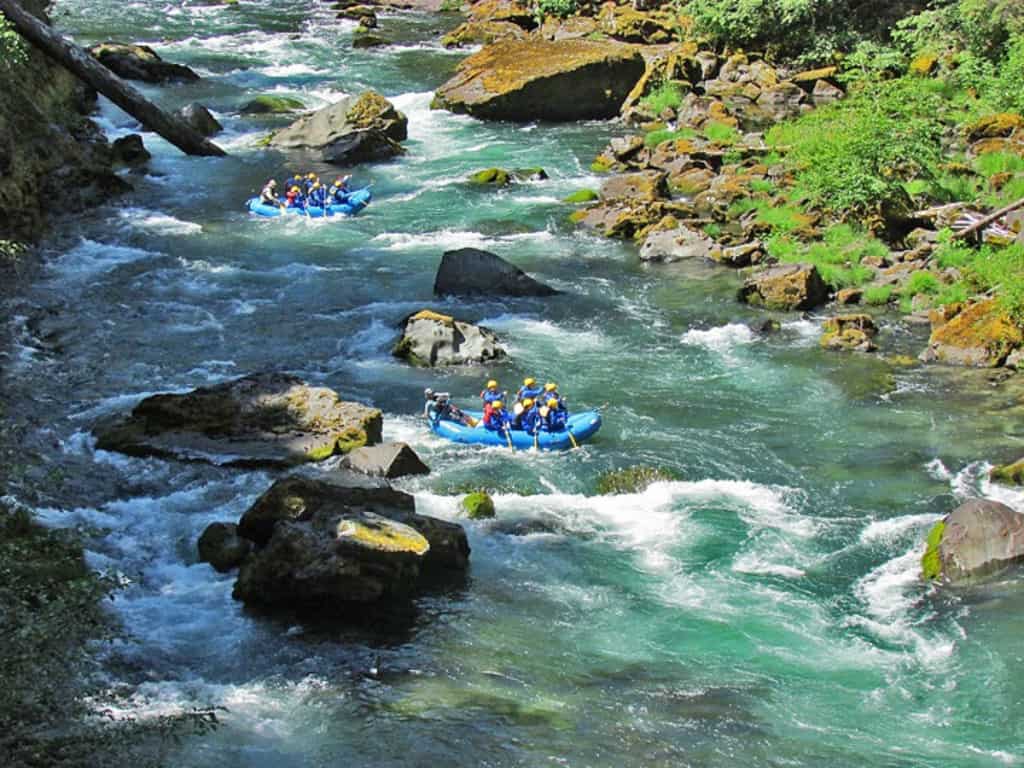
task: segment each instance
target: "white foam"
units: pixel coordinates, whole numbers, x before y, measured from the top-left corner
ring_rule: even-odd
[[[860,540],[862,544],[889,543],[899,540],[911,531],[925,528],[935,523],[940,517],[934,514],[921,514],[898,517],[886,520],[874,521],[868,524],[861,533]]]
[[[158,257],[160,253],[132,247],[103,244],[83,237],[79,243],[64,254],[50,263],[50,268],[68,279],[86,279],[113,270],[119,266]]]
[[[717,354],[727,361],[736,362],[735,352],[738,347],[749,345],[755,341],[755,334],[747,325],[731,323],[726,325],[704,330],[700,329],[691,329],[682,335],[681,340],[684,345],[701,347]]]
[[[453,249],[470,247],[481,249],[492,248],[496,242],[520,242],[525,241],[546,242],[554,239],[554,235],[547,231],[496,236],[489,236],[478,232],[443,229],[438,231],[419,233],[382,233],[372,237],[372,242],[381,244],[386,250],[401,251],[442,248]]]
[[[198,234],[202,232],[202,225],[192,222],[184,221],[167,214],[146,209],[134,207],[120,210],[117,214],[127,227],[161,235],[187,235]]]

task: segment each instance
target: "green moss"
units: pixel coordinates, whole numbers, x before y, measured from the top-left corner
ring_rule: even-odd
[[[610,171],[613,166],[609,160],[598,157],[591,163],[590,168],[591,171],[597,173],[606,173]]]
[[[863,296],[863,303],[873,306],[882,306],[888,304],[892,297],[894,291],[893,286],[885,285],[883,286],[873,286],[865,289]]]
[[[329,441],[321,445],[315,446],[306,452],[305,456],[308,461],[315,462],[322,461],[334,455],[336,451],[337,441]]]
[[[570,222],[574,224],[578,224],[586,218],[587,214],[586,210],[578,210],[569,214],[568,218]]]
[[[497,168],[490,168],[478,171],[470,175],[469,182],[473,184],[482,185],[504,186],[509,184],[511,180],[509,172],[503,169]]]
[[[397,358],[405,360],[408,363],[417,367],[430,367],[429,362],[416,354],[413,350],[413,341],[407,337],[402,337],[396,344],[392,351],[392,355]]]
[[[259,95],[241,108],[241,114],[283,114],[298,111],[306,109],[304,103],[297,99],[283,96]]]
[[[487,519],[494,518],[496,513],[493,500],[488,493],[481,491],[476,491],[465,496],[460,503],[460,507],[467,517],[474,520]]]
[[[944,533],[945,521],[938,521],[929,533],[926,542],[926,551],[921,560],[922,568],[922,577],[926,580],[935,580],[941,576],[942,564],[939,550]]]
[[[675,472],[666,469],[639,465],[620,470],[612,471],[603,474],[598,478],[597,489],[598,494],[603,495],[641,492],[652,484],[657,482],[677,480],[678,476]]]
[[[710,141],[716,144],[724,146],[730,146],[737,143],[741,137],[739,131],[734,127],[725,123],[713,120],[707,122],[702,129],[704,136]]]
[[[338,527],[338,539],[348,539],[358,542],[366,547],[385,552],[410,552],[417,555],[424,555],[429,549],[429,542],[421,535],[414,530],[387,524],[373,524],[350,520],[343,520]]]
[[[990,473],[990,479],[995,482],[1014,485],[1024,485],[1024,458],[1012,464],[1006,465],[993,468]]]
[[[338,437],[336,443],[336,451],[340,454],[346,454],[351,451],[366,445],[368,438],[366,431],[355,427],[351,427],[341,433]]]
[[[599,195],[596,191],[589,189],[581,189],[563,198],[563,202],[571,204],[577,204],[590,202],[599,199]]]
[[[686,140],[695,138],[697,134],[693,129],[685,127],[676,130],[664,129],[658,129],[650,131],[645,135],[644,142],[645,146],[652,149],[667,141]]]

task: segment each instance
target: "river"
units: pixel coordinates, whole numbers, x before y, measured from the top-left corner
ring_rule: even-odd
[[[464,54],[440,48],[437,33],[457,22],[408,12],[383,14],[382,29],[403,42],[380,49],[352,49],[354,27],[319,2],[254,0],[231,6],[101,0],[59,0],[56,20],[79,41],[148,40],[163,57],[196,68],[200,83],[144,89],[169,107],[200,100],[221,118],[228,158],[188,159],[151,133],[144,136],[153,158],[145,171],[129,174],[136,191],[64,224],[48,244],[45,270],[17,305],[11,330],[19,342],[6,374],[31,422],[32,439],[58,470],[34,505],[48,524],[89,528],[90,563],[126,578],[113,606],[126,633],[103,657],[107,676],[134,691],[117,709],[141,718],[192,706],[223,705],[221,729],[183,742],[169,761],[178,768],[328,766],[998,766],[1024,763],[1024,593],[1012,581],[970,593],[939,593],[917,579],[923,539],[930,525],[964,498],[988,495],[1024,511],[1024,495],[989,485],[985,470],[1020,441],[1020,387],[961,372],[899,366],[820,350],[821,317],[785,316],[773,335],[750,330],[764,315],[736,303],[737,274],[709,264],[644,267],[634,246],[575,231],[562,196],[600,183],[588,164],[620,127],[602,122],[562,125],[486,123],[429,109],[430,98]],[[230,598],[233,579],[196,562],[195,539],[210,521],[234,521],[272,481],[268,474],[96,452],[89,425],[157,391],[181,391],[265,369],[285,370],[385,410],[385,437],[409,442],[434,472],[402,483],[424,513],[455,520],[460,491],[480,483],[497,489],[498,522],[464,522],[473,549],[470,578],[463,587],[421,599],[416,626],[397,638],[254,616]],[[329,167],[259,148],[259,139],[288,120],[243,118],[237,109],[258,93],[291,95],[315,108],[371,86],[409,115],[408,154],[397,161],[351,168],[357,186],[373,183],[374,203],[358,217],[340,222],[253,220],[242,205],[269,176]],[[607,405],[598,439],[576,452],[545,454],[455,446],[431,435],[416,417],[427,385],[470,405],[488,376],[512,389],[526,374],[557,381],[575,408]],[[507,365],[437,372],[411,369],[389,356],[402,317],[428,305],[492,327],[511,349]],[[552,299],[436,301],[430,291],[441,252],[461,245],[490,249],[565,293]],[[635,463],[666,467],[682,478],[630,496],[595,496],[597,476]],[[488,192],[464,183],[468,173],[489,167],[543,166],[551,179]],[[885,351],[917,354],[928,332],[887,317],[880,338]],[[98,120],[112,138],[138,129],[131,119],[104,101]]]

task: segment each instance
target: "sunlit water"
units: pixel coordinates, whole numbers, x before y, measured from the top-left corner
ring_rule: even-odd
[[[33,438],[60,470],[61,480],[34,502],[49,523],[91,527],[91,562],[131,580],[113,604],[127,631],[106,659],[111,680],[135,685],[138,695],[118,705],[141,717],[190,706],[226,706],[219,732],[183,743],[174,766],[436,765],[707,766],[987,766],[1024,762],[1021,637],[1024,595],[1010,582],[973,595],[937,594],[917,581],[923,533],[961,498],[990,494],[1024,510],[1024,496],[988,486],[984,469],[1019,444],[1020,393],[975,380],[820,351],[820,318],[786,316],[780,332],[764,337],[748,327],[762,317],[735,302],[736,274],[699,264],[645,268],[631,246],[573,231],[562,196],[599,183],[587,166],[617,127],[601,123],[566,126],[491,124],[428,109],[431,96],[461,58],[434,42],[456,19],[384,13],[381,27],[405,42],[379,50],[351,50],[353,23],[336,21],[325,3],[242,2],[240,7],[69,1],[59,3],[58,22],[84,43],[112,37],[147,40],[165,57],[197,68],[201,83],[145,89],[168,107],[201,100],[224,122],[225,159],[188,159],[150,133],[144,137],[154,156],[134,193],[68,225],[52,245],[45,274],[14,310],[15,350],[6,367],[8,384],[33,415]],[[230,598],[232,579],[196,562],[195,539],[208,522],[235,520],[273,479],[268,475],[95,452],[89,426],[156,391],[180,391],[264,369],[287,370],[385,410],[385,437],[409,442],[434,470],[427,478],[404,483],[423,512],[454,520],[460,489],[481,484],[497,488],[498,521],[468,522],[473,567],[465,587],[423,599],[412,631],[380,642],[359,633],[251,616]],[[376,200],[361,216],[347,221],[254,220],[241,206],[263,181],[312,164],[258,148],[259,138],[288,120],[240,118],[237,109],[259,92],[296,96],[313,108],[369,87],[379,89],[410,117],[407,157],[350,169]],[[511,387],[526,374],[557,380],[575,407],[608,406],[599,438],[577,452],[541,455],[452,445],[430,435],[416,418],[424,385],[447,389],[466,404],[490,375]],[[498,367],[434,372],[409,369],[389,355],[402,317],[428,305],[494,328],[509,346],[512,362]],[[437,301],[431,295],[434,271],[445,248],[479,246],[500,254],[566,294],[548,299]],[[668,467],[682,478],[633,496],[596,497],[595,481],[603,471],[639,463]],[[492,166],[543,166],[552,178],[496,192],[471,188],[468,173]],[[888,321],[881,340],[889,351],[915,352],[925,337]],[[112,137],[137,130],[132,119],[105,103],[99,120]],[[365,675],[379,654],[384,672],[378,680]]]

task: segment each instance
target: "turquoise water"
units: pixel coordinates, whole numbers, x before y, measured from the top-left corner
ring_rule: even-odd
[[[351,50],[353,26],[316,2],[244,2],[238,7],[60,1],[58,21],[84,43],[119,36],[150,42],[164,57],[194,66],[202,82],[146,91],[170,107],[201,100],[225,123],[225,159],[190,159],[146,133],[153,160],[130,196],[69,223],[50,244],[46,272],[14,311],[19,347],[7,380],[34,418],[31,438],[60,469],[59,480],[31,501],[52,524],[93,527],[91,561],[129,580],[114,604],[127,632],[105,661],[112,682],[134,685],[138,693],[117,707],[140,718],[201,704],[226,706],[220,731],[184,743],[168,763],[178,766],[426,765],[711,766],[989,766],[1024,762],[1020,588],[1009,582],[972,594],[939,594],[917,582],[920,543],[929,526],[964,497],[986,494],[1024,509],[1024,497],[987,484],[985,468],[1020,451],[1021,387],[973,374],[899,367],[819,350],[821,317],[783,316],[780,332],[763,337],[748,328],[765,317],[736,303],[737,275],[702,264],[644,267],[632,246],[576,232],[561,197],[600,184],[588,164],[618,128],[605,122],[569,126],[489,124],[428,109],[430,98],[461,58],[434,42],[457,18],[383,13],[382,28],[404,42],[378,50]],[[434,470],[428,478],[403,483],[424,513],[455,519],[459,490],[472,483],[497,487],[498,521],[465,524],[473,547],[471,576],[464,587],[423,599],[411,631],[379,641],[355,632],[250,616],[230,598],[232,579],[195,562],[195,539],[212,520],[233,520],[271,483],[270,475],[123,457],[94,450],[89,425],[155,391],[182,390],[267,368],[287,370],[385,410],[385,437],[409,442]],[[374,188],[375,203],[346,222],[258,221],[243,213],[243,202],[267,177],[319,165],[258,148],[259,138],[288,121],[241,118],[236,109],[260,92],[297,96],[313,108],[370,86],[409,114],[408,155],[394,162],[343,169]],[[492,375],[510,388],[525,375],[557,380],[575,407],[608,406],[599,438],[581,450],[559,455],[458,447],[431,436],[417,419],[423,386],[447,389],[466,404]],[[412,370],[389,357],[399,319],[428,305],[498,330],[512,355],[501,367],[438,372]],[[473,245],[498,253],[566,294],[552,298],[437,302],[431,295],[434,271],[444,249]],[[682,478],[635,495],[595,497],[600,473],[638,463],[669,467]],[[552,178],[496,192],[471,188],[468,173],[492,166],[543,166]],[[880,341],[887,352],[916,353],[927,333],[887,318]],[[132,119],[105,103],[99,119],[112,137],[136,130]],[[364,674],[381,657],[380,679]]]

